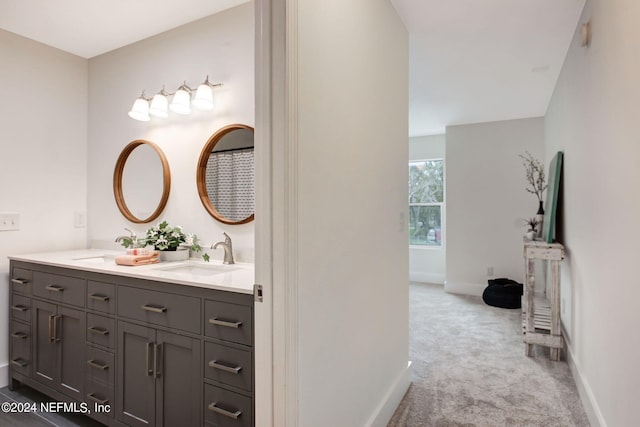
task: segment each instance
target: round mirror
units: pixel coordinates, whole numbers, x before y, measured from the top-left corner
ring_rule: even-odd
[[[199,196],[204,207],[215,219],[226,224],[243,224],[254,220],[255,189],[254,176],[254,133],[252,127],[239,124],[234,124],[222,128],[209,138],[200,156],[196,177]]]
[[[114,173],[114,194],[117,205],[122,214],[130,221],[136,223],[147,223],[157,218],[165,207],[169,196],[170,186],[170,172],[168,163],[162,150],[154,143],[142,140],[135,140],[124,148],[117,161]]]

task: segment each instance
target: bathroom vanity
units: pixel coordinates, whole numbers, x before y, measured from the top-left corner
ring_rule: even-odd
[[[116,265],[105,251],[90,250],[10,257],[10,386],[27,385],[58,401],[75,404],[68,406],[108,426],[254,426],[254,355],[253,312],[254,304],[253,265],[226,265],[193,261],[129,267]]]

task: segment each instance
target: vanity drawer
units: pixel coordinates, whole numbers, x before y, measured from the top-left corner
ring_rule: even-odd
[[[207,384],[205,384],[204,397],[204,415],[205,425],[209,426],[224,427],[249,427],[253,425],[253,409],[252,398]]]
[[[53,301],[78,306],[83,308],[85,304],[86,284],[86,280],[53,274],[38,272],[34,272],[33,290],[33,295],[46,298]]]
[[[116,337],[115,324],[115,320],[113,319],[98,315],[87,313],[87,330],[86,341],[92,343],[113,349],[115,344]]]
[[[13,294],[12,297],[11,311],[11,315],[12,319],[21,320],[26,322],[30,322],[31,310],[31,300],[30,298],[15,294]]]
[[[218,301],[205,300],[205,314],[204,321],[205,335],[211,337],[242,344],[248,345],[252,345],[252,335],[253,319],[251,307]]]
[[[89,392],[89,384],[99,384],[113,389],[115,374],[115,363],[114,354],[109,352],[105,351],[89,346],[88,345],[86,350],[87,358],[86,376],[87,388],[87,392]]]
[[[31,341],[30,326],[12,320],[10,331],[11,349],[10,362],[13,370],[28,376],[30,372],[32,359],[31,354]]]
[[[201,304],[200,299],[186,296],[135,288],[120,286],[118,292],[118,315],[163,326],[199,334],[201,330],[200,326],[201,316]]]
[[[116,302],[115,298],[116,294],[115,285],[107,283],[88,281],[87,288],[87,296],[86,307],[89,309],[110,314],[115,314]]]
[[[204,372],[205,377],[210,379],[248,391],[252,391],[252,355],[251,351],[236,349],[226,346],[209,342],[205,342],[205,349]]]
[[[13,291],[22,293],[27,294],[31,294],[33,278],[33,273],[31,270],[27,270],[19,268],[14,268],[12,274],[11,282]]]

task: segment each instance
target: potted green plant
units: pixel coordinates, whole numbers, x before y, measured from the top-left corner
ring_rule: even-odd
[[[530,218],[526,220],[525,219],[525,224],[527,227],[527,231],[525,235],[528,240],[533,240],[536,236],[536,227],[537,227],[539,223],[537,219],[535,218]]]
[[[202,251],[198,238],[195,234],[183,232],[182,227],[178,226],[173,227],[168,224],[166,220],[146,230],[145,238],[137,239],[136,243],[130,238],[123,239],[122,245],[126,247],[132,246],[139,247],[151,246],[160,253],[160,261],[180,261],[189,259],[189,249],[197,253]],[[203,253],[202,258],[208,262],[210,258],[207,253]]]

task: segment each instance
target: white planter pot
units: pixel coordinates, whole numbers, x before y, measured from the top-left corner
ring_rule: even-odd
[[[162,262],[169,262],[184,261],[189,259],[189,255],[190,253],[189,248],[180,247],[175,251],[159,251],[159,260]]]

